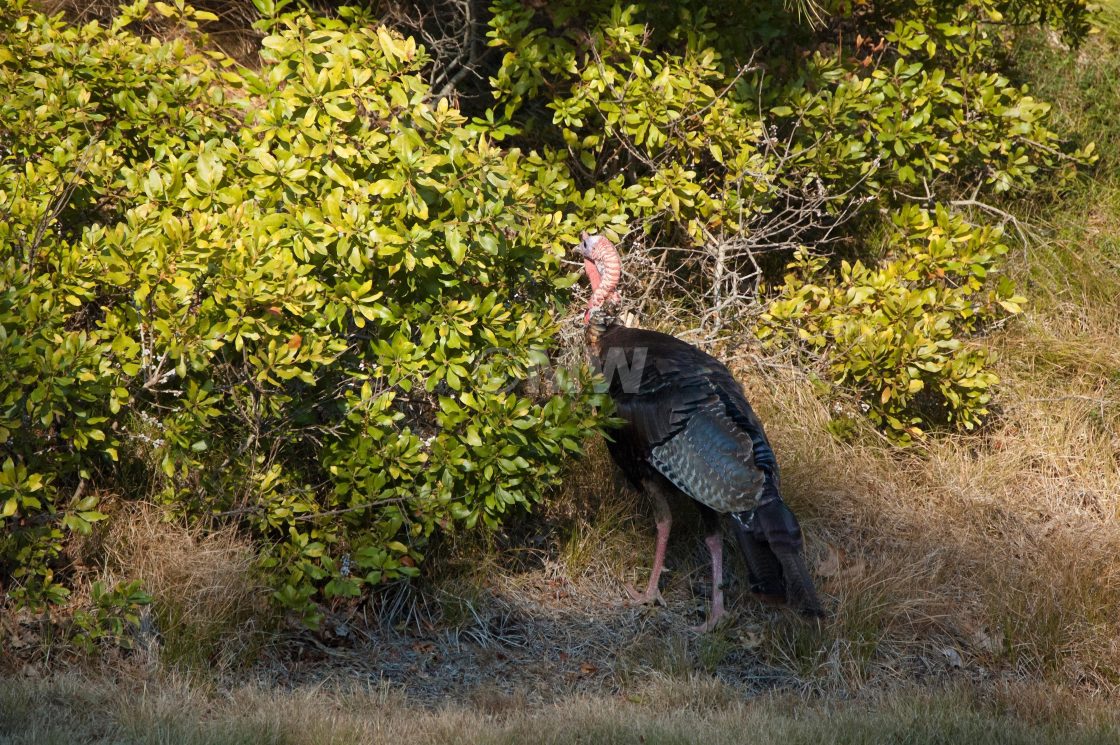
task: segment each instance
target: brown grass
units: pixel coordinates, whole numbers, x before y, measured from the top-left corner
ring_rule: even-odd
[[[266,610],[267,592],[255,570],[255,550],[251,543],[229,527],[217,531],[189,528],[169,518],[160,507],[139,503],[124,508],[124,514],[114,514],[105,543],[105,578],[111,585],[115,580],[138,579],[152,596],[151,611],[156,643],[147,645],[150,653],[162,657],[163,662],[172,666],[183,664],[194,669],[226,670],[244,661],[259,642],[271,621]]]
[[[831,743],[1089,743],[1115,742],[1120,730],[1116,714],[1102,707],[1069,707],[1068,696],[1011,690],[983,703],[963,687],[931,693],[908,689],[885,699],[874,695],[845,702],[805,701],[785,696],[744,699],[719,683],[695,679],[655,681],[622,697],[573,696],[546,706],[490,710],[455,701],[430,709],[416,709],[392,686],[300,689],[278,692],[245,686],[215,696],[181,678],[94,680],[69,675],[37,680],[20,679],[0,691],[0,743],[7,745],[67,743],[174,743],[183,745],[430,742],[441,743],[690,743]]]
[[[766,376],[753,397],[783,458],[788,499],[803,516],[825,593],[834,597],[836,613],[825,634],[838,651],[840,668],[861,669],[871,659],[898,675],[917,672],[907,661],[959,654],[966,669],[994,668],[1024,676],[1039,676],[1113,693],[1120,674],[1119,620],[1113,612],[1120,600],[1120,527],[1116,523],[1120,478],[1115,435],[1120,414],[1115,406],[1101,408],[1101,379],[1084,371],[1055,392],[1047,383],[1023,376],[1010,360],[1000,366],[1004,378],[998,419],[983,436],[936,439],[908,453],[891,452],[867,437],[853,444],[838,443],[826,433],[827,411],[812,395],[810,384],[785,371]],[[991,343],[1000,347],[1022,344],[1015,331]]]

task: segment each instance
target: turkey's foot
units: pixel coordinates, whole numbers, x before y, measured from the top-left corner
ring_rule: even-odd
[[[708,621],[704,622],[698,626],[689,626],[690,630],[700,634],[706,634],[710,631],[715,630],[715,627],[727,620],[727,610],[724,606],[724,588],[717,585],[715,590],[712,594],[711,605],[711,613],[708,617]]]
[[[721,610],[718,614],[714,613],[702,624],[695,626],[689,626],[690,630],[696,633],[708,633],[714,630],[725,621],[728,619],[729,615],[726,611]]]
[[[645,592],[639,592],[632,584],[626,584],[625,588],[630,598],[634,603],[642,605],[660,605],[665,606],[666,604],[659,590],[655,587],[647,588]]]

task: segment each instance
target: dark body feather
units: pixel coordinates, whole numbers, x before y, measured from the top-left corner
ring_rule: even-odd
[[[767,480],[777,486],[777,465],[762,427],[734,378],[722,363],[698,349],[674,337],[654,331],[613,326],[601,338],[602,359],[607,367],[624,359],[629,366],[610,375],[610,392],[620,417],[626,421],[610,447],[612,455],[635,485],[656,472],[694,499],[721,513],[753,509]]]
[[[599,325],[590,336],[594,355],[608,381],[618,415],[626,423],[613,432],[608,448],[613,458],[636,489],[652,494],[662,506],[667,491],[680,491],[698,503],[709,537],[720,535],[720,515],[727,515],[748,566],[752,592],[784,600],[810,615],[820,615],[820,605],[802,557],[802,536],[797,520],[781,498],[779,468],[762,426],[736,380],[721,362],[691,345],[665,333],[613,325]],[[716,545],[709,541],[714,566],[719,562]],[[660,572],[660,549],[654,572]],[[651,581],[651,593],[655,590],[656,576]]]

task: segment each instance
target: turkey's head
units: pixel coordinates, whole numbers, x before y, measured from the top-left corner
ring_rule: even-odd
[[[592,312],[600,308],[607,302],[619,302],[619,297],[616,289],[621,277],[621,259],[616,249],[609,239],[601,235],[592,235],[582,232],[579,249],[584,258],[584,264],[592,289],[584,319],[585,324],[590,324]]]

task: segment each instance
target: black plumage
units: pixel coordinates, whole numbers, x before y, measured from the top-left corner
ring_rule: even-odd
[[[599,268],[597,273],[588,272],[596,289],[586,315],[590,353],[609,383],[609,393],[624,424],[612,432],[607,449],[633,486],[653,498],[657,515],[658,539],[649,585],[644,593],[631,592],[637,600],[650,601],[660,598],[657,587],[671,522],[667,496],[677,491],[691,498],[701,511],[713,563],[713,611],[701,630],[711,629],[724,615],[722,584],[722,549],[721,516],[725,515],[747,563],[751,591],[771,599],[785,601],[807,615],[821,616],[821,606],[804,560],[802,534],[797,519],[781,497],[779,467],[764,430],[739,385],[725,365],[694,346],[664,333],[615,325],[594,299],[608,296],[615,288],[598,284],[599,276],[620,275],[617,254],[605,238],[584,236],[584,255]]]

